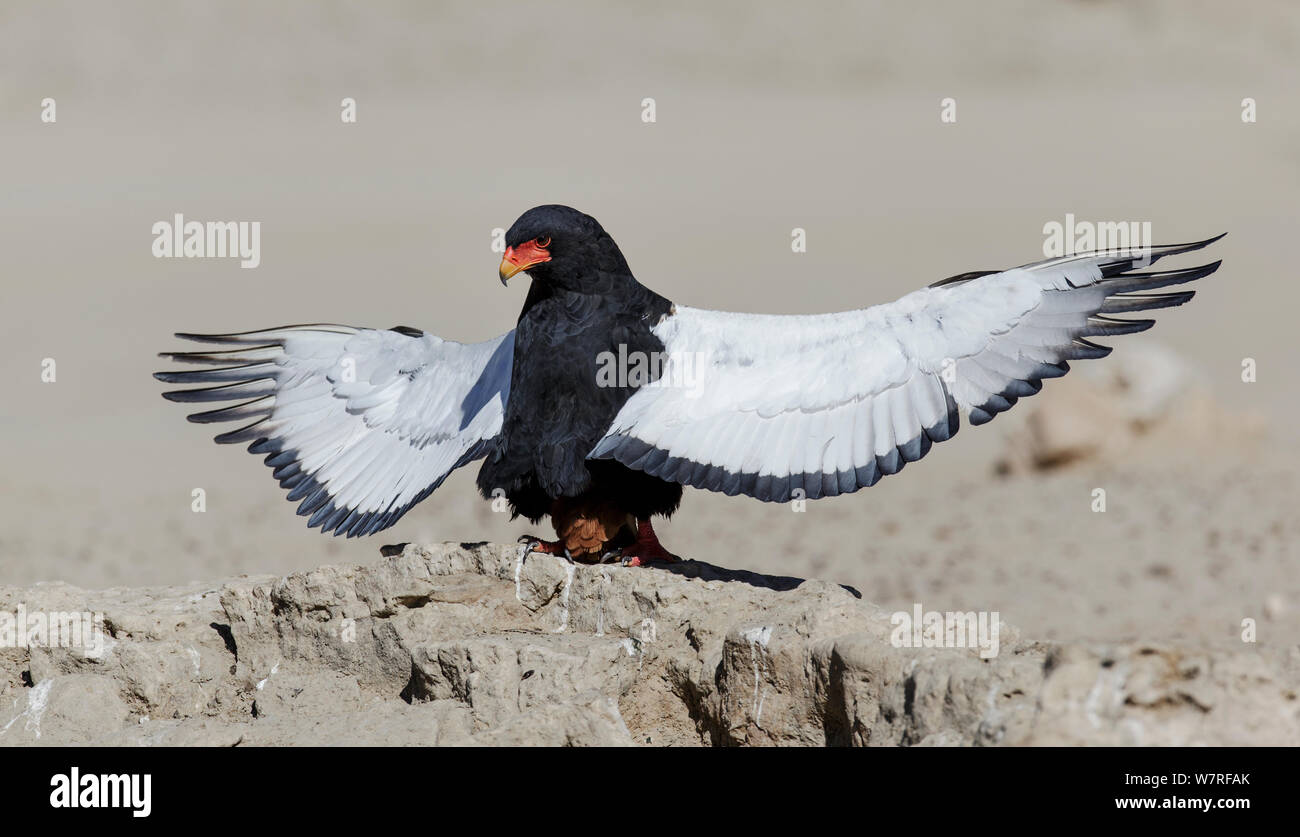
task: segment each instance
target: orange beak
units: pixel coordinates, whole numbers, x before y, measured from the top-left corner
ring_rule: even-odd
[[[550,261],[551,257],[547,249],[530,240],[520,245],[516,248],[507,247],[499,268],[499,275],[503,285],[507,284],[509,278],[537,264]]]

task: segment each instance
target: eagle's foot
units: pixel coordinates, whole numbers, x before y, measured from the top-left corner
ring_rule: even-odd
[[[640,519],[638,523],[636,542],[615,552],[623,565],[631,567],[643,566],[656,562],[678,562],[679,558],[666,550],[659,541],[649,519]]]
[[[573,560],[567,548],[558,541],[549,541],[525,534],[518,539],[519,543],[528,545],[528,551],[559,556],[571,561]]]

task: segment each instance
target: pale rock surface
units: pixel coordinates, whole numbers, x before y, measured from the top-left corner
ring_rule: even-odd
[[[1026,640],[1002,624],[999,655],[986,660],[974,649],[900,648],[891,643],[892,615],[837,584],[728,570],[693,560],[665,569],[574,565],[550,555],[522,555],[515,545],[394,546],[375,565],[323,567],[282,577],[240,577],[212,585],[85,592],[59,583],[0,589],[0,609],[100,612],[107,636],[96,654],[80,648],[0,649],[0,743],[136,745],[743,745],[1300,744],[1300,651],[1243,647],[1233,652],[1140,645],[1050,645]]]

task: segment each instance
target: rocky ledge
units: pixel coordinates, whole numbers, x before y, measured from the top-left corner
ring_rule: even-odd
[[[892,615],[836,583],[736,572],[693,560],[670,567],[583,566],[503,544],[392,546],[375,565],[324,567],[283,577],[241,577],[211,585],[88,592],[62,584],[0,589],[0,613],[102,613],[103,641],[69,648],[12,644],[0,649],[0,744],[187,745],[757,745],[1300,744],[1300,649],[1276,651],[1248,646],[1234,653],[1149,645],[1056,645],[1030,641],[1002,624],[997,656],[981,656],[980,649],[895,647]]]

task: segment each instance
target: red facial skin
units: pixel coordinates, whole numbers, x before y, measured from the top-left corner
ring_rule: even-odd
[[[535,265],[549,261],[551,257],[549,252],[541,242],[549,243],[549,239],[536,239],[525,242],[517,247],[508,247],[505,251],[499,272],[503,282],[514,275]]]

